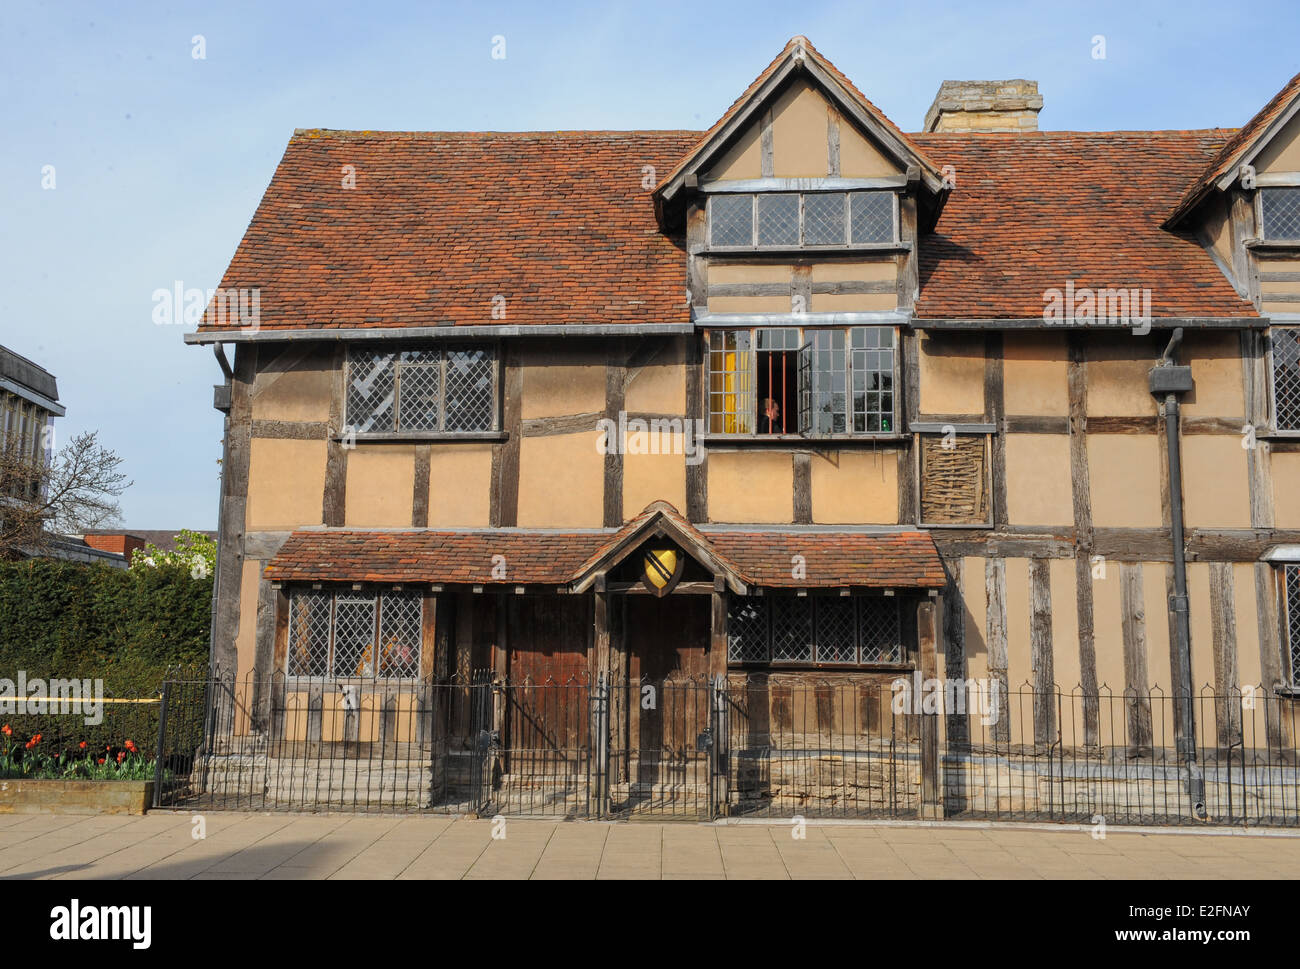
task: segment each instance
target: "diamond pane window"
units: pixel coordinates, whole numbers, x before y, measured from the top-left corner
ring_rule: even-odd
[[[394,353],[366,350],[352,351],[350,360],[347,402],[348,425],[357,433],[393,430],[396,370]]]
[[[481,349],[447,350],[446,379],[446,413],[444,431],[478,431],[491,429],[493,422],[494,384],[494,362],[490,353]]]
[[[813,657],[813,637],[811,599],[805,597],[782,596],[771,599],[771,634],[772,638],[771,657],[773,661],[811,661]]]
[[[419,593],[390,591],[376,594],[297,590],[290,595],[287,671],[289,676],[361,678],[376,677],[413,678],[419,676],[422,638],[422,599]]]
[[[799,196],[794,194],[775,194],[757,196],[758,227],[757,242],[758,246],[797,246],[799,242]]]
[[[376,675],[377,670],[374,657],[374,637],[375,601],[374,597],[339,596],[335,603],[332,671],[334,676],[353,677],[368,677]]]
[[[1276,429],[1280,431],[1300,431],[1300,327],[1272,327],[1271,334],[1273,369],[1273,388]]]
[[[830,245],[842,245],[846,244],[845,221],[845,195],[838,193],[830,194],[809,194],[804,197],[804,228],[803,238],[804,244],[809,246]]]
[[[768,599],[756,597],[731,597],[728,607],[728,661],[739,663],[765,662],[769,659]]]
[[[296,676],[322,676],[327,674],[330,642],[331,616],[331,597],[329,593],[314,591],[310,592],[296,592],[291,596],[289,613],[287,673]]]
[[[854,599],[846,597],[833,598],[819,598],[816,602],[816,658],[819,663],[855,663],[857,658]]]
[[[400,379],[397,419],[397,429],[404,430],[436,429],[438,425],[440,400],[441,370],[440,353],[436,351],[404,351],[399,354],[398,364]]]
[[[750,195],[720,195],[712,197],[709,203],[710,219],[710,243],[714,246],[752,246],[754,242],[753,209],[754,197]]]
[[[1300,187],[1287,187],[1285,188],[1265,188],[1260,190],[1261,200],[1262,230],[1264,239],[1283,240],[1300,240]]]
[[[382,352],[360,349],[350,351],[346,427],[355,433],[406,432],[470,432],[496,429],[496,357],[491,347],[456,347]]]
[[[412,592],[390,592],[381,596],[379,676],[414,677],[418,675],[422,628],[422,604],[420,595]]]
[[[1284,572],[1286,615],[1286,622],[1288,645],[1287,668],[1291,686],[1300,686],[1300,565],[1285,565]]]
[[[891,597],[874,598],[862,597],[857,600],[859,604],[859,623],[861,652],[860,660],[863,664],[886,663],[900,663],[903,658],[899,617],[898,599]]]
[[[851,243],[855,245],[892,242],[894,238],[893,194],[888,192],[860,192],[850,194],[851,222]]]

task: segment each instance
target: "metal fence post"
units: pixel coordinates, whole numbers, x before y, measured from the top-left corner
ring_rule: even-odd
[[[610,757],[609,740],[609,684],[607,672],[601,671],[598,676],[594,691],[590,696],[591,719],[591,771],[592,783],[589,797],[591,813],[598,817],[607,816],[609,809],[609,761]]]
[[[153,800],[153,807],[162,807],[163,770],[170,681],[164,681],[162,689],[157,741],[156,746]]]
[[[725,675],[719,673],[713,680],[711,694],[713,743],[711,752],[712,796],[711,813],[713,817],[730,815],[729,772],[730,768],[729,749],[730,744],[729,707]]]

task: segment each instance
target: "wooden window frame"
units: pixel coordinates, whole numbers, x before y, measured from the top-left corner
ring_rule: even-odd
[[[861,595],[845,596],[834,593],[820,595],[762,595],[742,597],[763,603],[766,634],[766,660],[732,660],[730,639],[727,644],[727,663],[729,668],[786,672],[803,670],[836,671],[851,673],[906,670],[914,667],[908,659],[912,652],[902,638],[907,628],[903,620],[903,596]],[[811,659],[781,660],[772,659],[772,626],[771,603],[779,598],[808,602],[810,624],[813,638]],[[840,601],[846,597],[854,603],[854,661],[822,661],[818,657],[816,601],[825,599]],[[862,607],[860,599],[893,603],[898,634],[898,659],[893,662],[861,662],[863,644]]]
[[[347,584],[316,588],[302,583],[288,588],[284,601],[287,610],[283,670],[286,691],[293,691],[316,687],[332,687],[339,685],[391,684],[399,687],[419,684],[426,676],[426,663],[432,644],[426,642],[428,607],[427,597],[416,588],[400,585],[367,585],[358,590]],[[337,607],[340,596],[373,599],[371,618],[374,644],[379,642],[383,625],[383,601],[386,595],[411,595],[418,601],[420,610],[418,625],[420,630],[414,674],[376,674],[369,676],[353,674],[336,674],[331,672],[335,656],[335,640],[337,632]],[[322,674],[290,672],[290,654],[293,648],[292,635],[292,621],[294,598],[297,594],[312,592],[327,595],[329,599],[329,624],[325,660],[327,672]]]
[[[1291,185],[1274,184],[1270,185],[1261,185],[1256,189],[1253,208],[1260,241],[1275,246],[1293,246],[1300,247],[1300,234],[1293,237],[1276,237],[1267,235],[1265,228],[1263,205],[1264,193],[1275,190],[1293,190],[1300,193],[1300,174],[1292,176],[1297,180],[1297,184]]]
[[[813,190],[709,194],[706,201],[707,252],[720,253],[777,252],[787,251],[818,252],[865,251],[896,248],[901,244],[899,191],[891,189],[837,189]],[[796,195],[799,200],[798,244],[759,245],[758,240],[758,197],[768,195]],[[891,239],[884,242],[852,243],[852,219],[851,196],[870,192],[886,193],[891,196],[892,220]],[[813,195],[823,196],[840,194],[843,204],[844,226],[844,242],[811,245],[805,243],[805,197]],[[720,198],[749,197],[751,205],[751,244],[747,246],[717,245],[713,242],[713,207],[715,199]]]
[[[1266,362],[1268,382],[1269,436],[1300,438],[1300,425],[1285,428],[1280,426],[1273,338],[1273,333],[1278,330],[1295,331],[1297,343],[1300,346],[1300,323],[1295,324],[1274,324],[1269,328],[1266,355]]]
[[[788,326],[722,327],[705,330],[705,350],[702,363],[705,392],[704,422],[707,436],[729,442],[784,442],[897,440],[902,436],[898,430],[900,403],[901,359],[900,334],[898,326],[857,324],[835,327],[802,327],[793,322]],[[801,348],[808,343],[808,335],[814,332],[841,332],[844,337],[845,371],[845,431],[822,434],[800,432],[776,434],[758,433],[759,419],[757,394],[758,380],[758,331],[763,330],[777,330],[792,329],[799,331],[798,342]],[[852,335],[853,329],[886,329],[892,332],[891,361],[892,410],[890,431],[854,431],[853,381],[854,377]],[[731,332],[748,333],[750,337],[748,389],[746,393],[754,410],[750,424],[756,430],[745,432],[713,431],[712,424],[713,415],[729,413],[712,409],[712,389],[715,372],[712,368],[713,335]],[[742,371],[716,371],[716,373],[738,373]]]
[[[466,440],[499,439],[504,436],[501,429],[503,407],[502,392],[502,347],[499,340],[453,341],[434,344],[397,344],[383,348],[394,355],[393,392],[394,398],[392,427],[382,431],[350,431],[355,425],[348,403],[354,349],[371,347],[349,346],[344,370],[344,404],[343,435],[359,441]],[[444,431],[446,420],[447,354],[459,350],[483,350],[490,356],[492,387],[490,395],[491,413],[489,427],[480,430]],[[438,429],[399,428],[401,374],[400,353],[412,351],[435,351],[439,354]]]

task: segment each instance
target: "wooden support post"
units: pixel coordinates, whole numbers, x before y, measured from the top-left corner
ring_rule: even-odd
[[[610,605],[609,594],[606,590],[606,576],[602,573],[595,577],[594,608],[594,667],[592,671],[595,676],[610,672],[612,667],[610,618],[609,613]]]
[[[1031,590],[1030,643],[1034,693],[1034,736],[1036,745],[1050,746],[1058,740],[1056,716],[1058,699],[1055,680],[1049,562],[1044,559],[1032,559],[1029,565]]]
[[[939,759],[939,714],[935,713],[921,713],[920,742],[921,776],[921,796],[918,816],[922,819],[941,819],[943,815]],[[917,622],[920,672],[923,683],[937,678],[937,658],[940,632],[936,619],[936,601],[932,598],[921,601],[917,607]],[[914,695],[912,703],[919,704],[922,697]]]
[[[708,669],[711,677],[725,676],[727,671],[728,636],[727,629],[727,611],[725,581],[722,577],[714,577],[714,590],[711,597],[711,632]]]

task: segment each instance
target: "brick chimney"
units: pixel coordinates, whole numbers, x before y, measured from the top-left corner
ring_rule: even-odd
[[[958,132],[1025,132],[1037,130],[1037,114],[1044,104],[1036,81],[1013,79],[1000,81],[943,81],[934,101],[926,113],[923,130],[927,132],[953,133]]]

